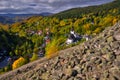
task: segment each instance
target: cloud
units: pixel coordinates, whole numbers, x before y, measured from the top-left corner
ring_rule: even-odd
[[[55,13],[65,10],[72,8],[78,7],[82,7],[92,5],[96,5],[101,4],[112,1],[114,0],[106,0],[108,1],[104,0],[0,0],[0,14],[3,13],[18,13],[16,14],[25,13],[37,13],[48,12]]]

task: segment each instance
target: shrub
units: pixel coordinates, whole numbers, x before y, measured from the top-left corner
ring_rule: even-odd
[[[25,64],[26,64],[26,62],[25,58],[21,57],[19,59],[15,60],[13,64],[12,65],[12,69],[15,69]]]
[[[5,72],[4,68],[1,68],[0,70],[0,74],[3,74]]]
[[[4,67],[4,71],[6,72],[11,70],[11,65],[7,65],[9,66]]]
[[[11,52],[8,54],[12,57],[15,55],[13,54],[15,53]]]
[[[32,59],[31,57],[30,61],[34,61],[38,59],[38,56],[35,52],[32,56]]]

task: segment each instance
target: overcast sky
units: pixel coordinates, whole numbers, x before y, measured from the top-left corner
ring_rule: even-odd
[[[9,13],[15,13],[19,14],[24,13],[24,14],[29,13],[39,13],[46,12],[55,13],[65,10],[72,8],[79,7],[83,7],[91,5],[97,5],[105,3],[112,1],[114,0],[0,0],[0,14]]]

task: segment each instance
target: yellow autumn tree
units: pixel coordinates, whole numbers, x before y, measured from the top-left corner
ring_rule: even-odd
[[[64,20],[60,21],[60,26],[65,26],[66,24]]]
[[[100,33],[101,29],[100,27],[99,27],[95,29],[94,32],[95,33],[97,34]]]
[[[84,28],[86,31],[90,29],[90,24],[88,23],[84,25]]]
[[[26,64],[26,62],[25,58],[21,57],[19,59],[15,60],[13,64],[12,65],[12,69],[15,69],[25,64]]]
[[[110,11],[115,14],[116,13],[120,10],[118,9],[114,9]]]
[[[74,22],[74,26],[77,27],[79,26],[79,23],[80,25],[82,21],[79,19],[78,19]]]
[[[90,30],[90,23],[86,23],[83,27],[84,30],[86,34],[90,34],[91,33]]]
[[[88,35],[89,35],[93,32],[91,30],[87,30],[86,33]]]
[[[112,22],[114,26],[115,22],[116,24],[118,20],[117,18],[114,18]]]
[[[59,23],[59,19],[55,17],[54,16],[52,20],[54,25],[54,23]]]
[[[11,29],[12,32],[16,32],[20,31],[21,27],[21,25],[20,27],[21,23],[17,22],[16,23],[11,25],[12,26]]]
[[[104,26],[109,26],[113,25],[113,21],[114,17],[110,15],[107,15],[107,16],[103,18],[103,20],[101,24]]]
[[[51,43],[47,44],[46,49],[45,47],[46,52],[46,56],[47,58],[51,58],[52,56],[56,55],[57,51],[58,51],[58,47],[56,39],[55,41],[54,39]]]
[[[6,31],[10,30],[9,29],[9,25],[5,24],[7,25],[4,24],[4,25],[0,23],[0,29],[2,29]]]

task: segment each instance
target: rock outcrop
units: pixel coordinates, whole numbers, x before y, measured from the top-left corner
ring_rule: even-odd
[[[9,75],[8,73],[0,76],[0,80],[120,80],[120,22],[119,22],[112,27],[107,28],[101,33],[94,38],[88,41],[74,47],[62,51],[61,50],[59,55],[49,60],[41,62],[38,61],[34,67],[27,70],[18,69],[17,68],[16,73],[12,74],[12,72],[9,72]]]

